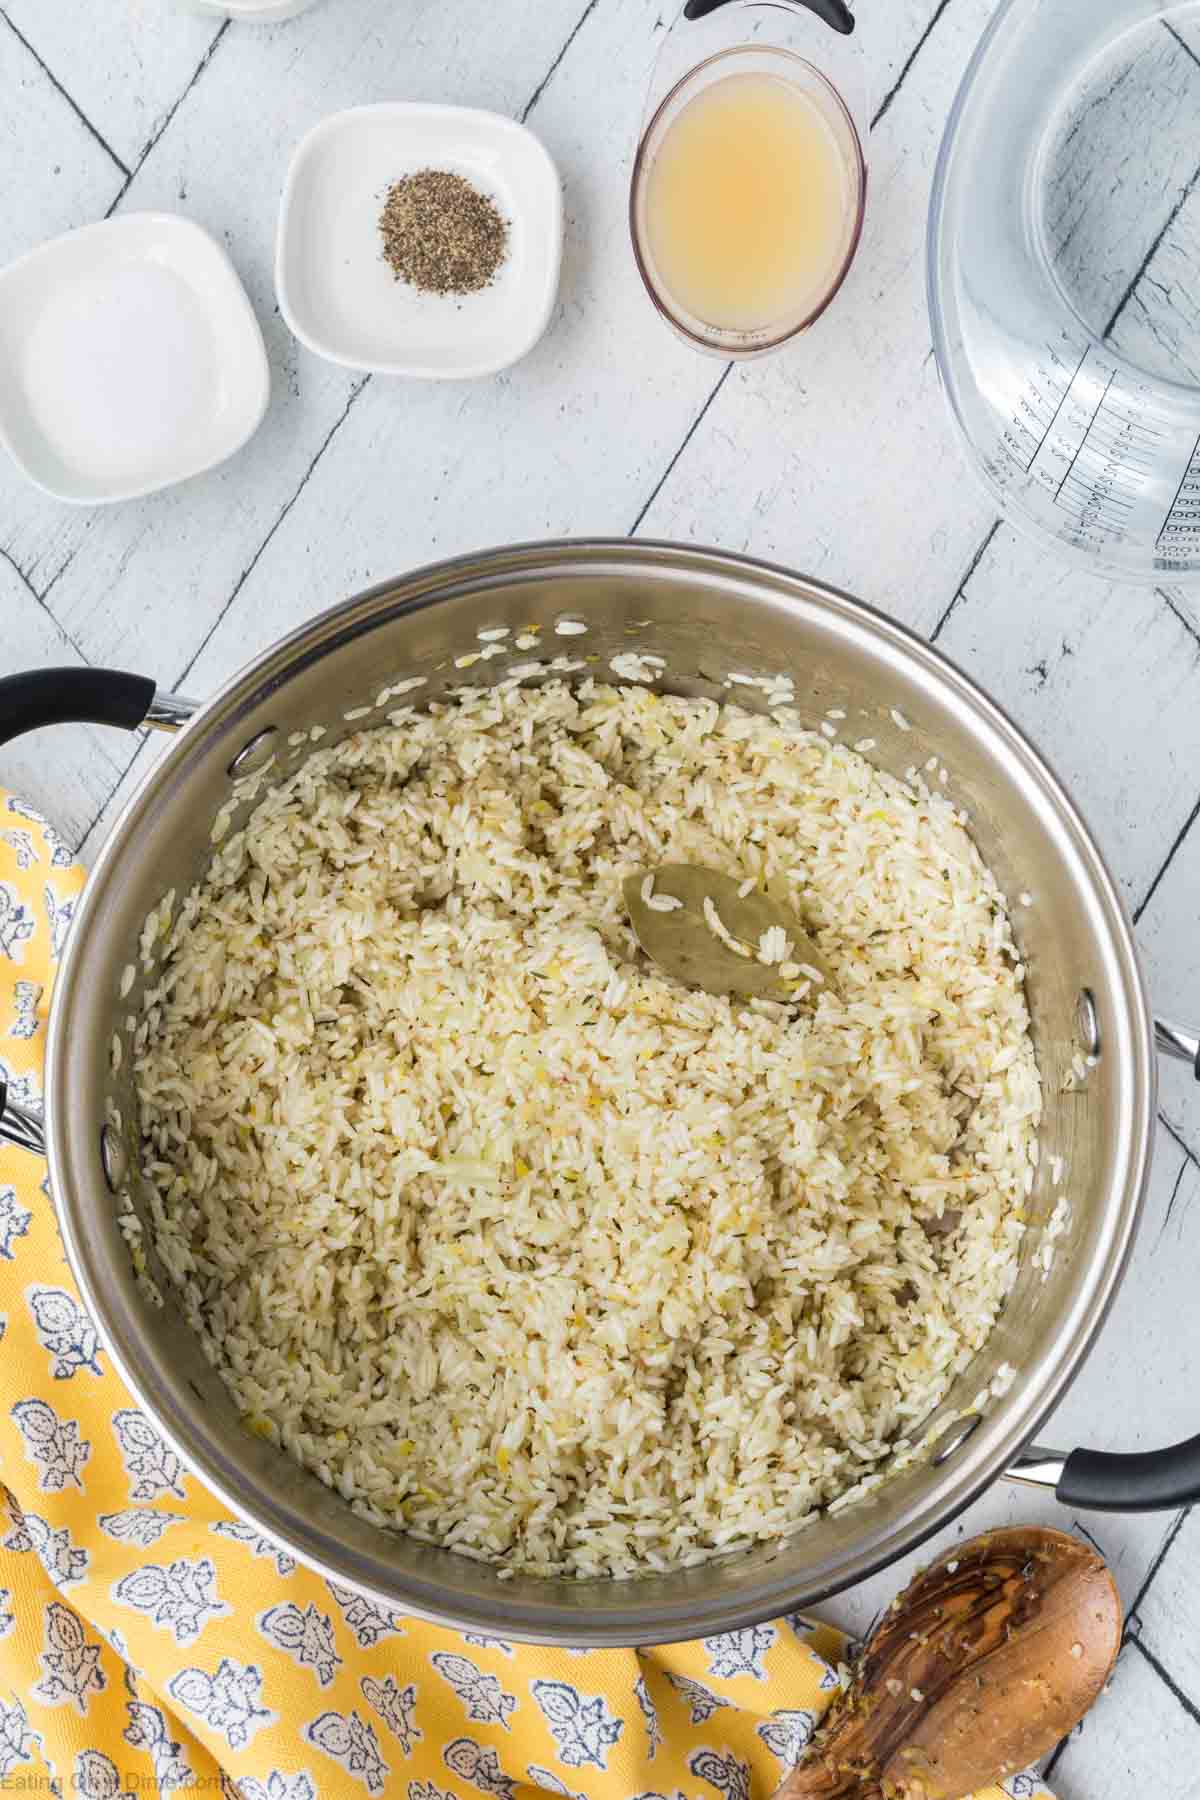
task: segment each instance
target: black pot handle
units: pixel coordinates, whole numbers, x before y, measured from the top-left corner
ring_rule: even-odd
[[[151,679],[121,672],[70,667],[36,670],[0,678],[0,746],[41,727],[70,722],[89,722],[134,729],[146,722],[156,700],[156,685]],[[39,1154],[44,1153],[44,1135],[40,1117],[9,1099],[6,1079],[0,1071],[0,1141]]]
[[[1121,1454],[1076,1450],[1067,1459],[1055,1492],[1059,1501],[1068,1507],[1117,1512],[1142,1512],[1179,1509],[1200,1499],[1200,1436],[1168,1448],[1139,1454]]]
[[[9,1096],[7,1078],[0,1071],[0,1144],[7,1144],[39,1156],[45,1154],[45,1136],[42,1118],[29,1109],[11,1100]]]
[[[1200,1435],[1162,1450],[1125,1454],[1079,1449],[1067,1454],[1033,1446],[1006,1472],[1010,1478],[1026,1484],[1053,1489],[1058,1502],[1068,1507],[1104,1512],[1134,1513],[1176,1509],[1200,1501]],[[1158,1051],[1190,1065],[1200,1081],[1200,1033],[1156,1018],[1155,1033]]]
[[[1033,1446],[1006,1471],[1008,1478],[1027,1485],[1053,1489],[1057,1501],[1067,1507],[1101,1512],[1130,1513],[1176,1510],[1200,1500],[1200,1436],[1161,1450],[1126,1454],[1079,1450],[1066,1454]]]
[[[791,0],[791,3],[805,6],[834,31],[842,35],[851,35],[855,29],[855,19],[842,0]],[[687,0],[684,10],[684,17],[689,20],[701,19],[726,4],[729,0]]]
[[[125,672],[70,667],[37,670],[0,678],[0,745],[44,726],[74,722],[102,724],[132,730],[148,722],[156,695],[156,684],[148,678]]]
[[[1155,1018],[1156,1047],[1161,1054],[1190,1064],[1196,1079],[1200,1082],[1200,1034],[1186,1027],[1175,1025],[1161,1018]]]
[[[197,709],[197,704],[171,692],[159,692],[153,680],[126,672],[69,667],[36,670],[0,678],[0,746],[41,727],[65,723],[95,723],[131,730],[145,726],[173,732],[182,728]],[[44,1132],[41,1117],[10,1099],[6,1078],[0,1069],[0,1141],[41,1155],[44,1151]]]

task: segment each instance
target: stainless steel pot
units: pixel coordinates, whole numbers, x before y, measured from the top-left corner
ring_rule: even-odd
[[[1084,822],[1039,755],[991,701],[930,647],[861,603],[780,569],[713,552],[651,544],[574,542],[502,550],[437,566],[376,589],[316,619],[261,657],[207,704],[196,707],[136,677],[65,670],[0,681],[0,739],[60,718],[177,730],[177,740],[131,801],[103,850],[80,905],[54,995],[46,1073],[46,1149],[64,1239],[75,1277],[125,1383],[180,1457],[238,1516],[326,1576],[404,1611],[507,1637],[581,1645],[654,1643],[731,1629],[812,1603],[887,1564],[951,1518],[1002,1472],[1054,1486],[1068,1505],[1142,1509],[1200,1499],[1200,1439],[1161,1453],[1122,1457],[1027,1448],[1087,1353],[1123,1272],[1143,1196],[1155,1110],[1154,1032],[1126,911]],[[491,683],[536,654],[513,647],[517,633],[539,625],[547,661],[556,654],[600,674],[631,649],[660,656],[663,688],[765,706],[761,688],[721,685],[730,674],[792,675],[798,708],[814,721],[835,705],[847,712],[846,737],[876,739],[875,759],[899,775],[936,753],[951,769],[950,794],[969,810],[977,841],[1009,894],[1034,897],[1015,911],[1047,1100],[1040,1172],[1018,1285],[988,1344],[931,1420],[933,1451],[871,1494],[787,1540],[693,1570],[634,1580],[501,1580],[491,1567],[375,1529],[280,1452],[243,1431],[224,1389],[170,1301],[159,1311],[141,1298],[117,1224],[118,1200],[142,1210],[127,1055],[115,1072],[110,1047],[139,998],[118,993],[147,915],[171,888],[182,894],[206,865],[214,816],[230,802],[235,779],[256,767],[286,773],[308,751],[310,728],[324,726],[326,744],[372,720],[384,685],[422,675],[424,700],[465,681]],[[1047,1276],[1038,1264],[1055,1195],[1046,1171],[1061,1156],[1072,1215]],[[9,1105],[2,1134],[36,1149],[42,1121]],[[1162,1046],[1195,1061],[1197,1038],[1162,1026]],[[996,1400],[980,1400],[1006,1363],[1018,1377]],[[482,657],[488,631],[509,628],[501,652]],[[1075,1058],[1095,1058],[1080,1086],[1067,1084]],[[555,635],[564,616],[587,624],[586,635]]]

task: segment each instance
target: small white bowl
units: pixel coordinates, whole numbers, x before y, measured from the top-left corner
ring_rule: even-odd
[[[496,113],[447,105],[401,102],[362,106],[330,116],[308,133],[295,152],[284,189],[277,242],[276,283],[281,312],[300,343],[331,361],[356,369],[424,378],[468,378],[490,375],[514,363],[531,349],[545,331],[555,303],[561,261],[563,218],[561,185],[553,162],[538,138],[524,126]],[[491,286],[467,296],[424,295],[397,278],[383,258],[379,220],[389,188],[403,176],[431,167],[459,173],[494,200],[509,223],[508,253]]]
[[[310,9],[318,0],[175,0],[175,11],[220,16],[248,23],[273,23],[289,19]]]
[[[226,253],[205,230],[177,214],[130,213],[69,232],[37,248],[0,271],[0,439],[28,479],[58,500],[93,505],[145,495],[208,470],[240,449],[261,422],[269,399],[270,375],[262,335],[244,289]]]

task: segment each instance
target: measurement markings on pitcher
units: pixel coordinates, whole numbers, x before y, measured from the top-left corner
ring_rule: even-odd
[[[1084,428],[1082,437],[1072,456],[1055,492],[1055,503],[1060,502],[1064,489],[1075,472],[1077,464],[1087,445],[1089,436],[1095,426],[1113,383],[1116,373],[1115,368],[1109,375],[1104,387]]]
[[[1009,426],[1003,434],[1006,447],[1025,475],[1029,474],[1048,437],[1058,423],[1060,414],[1087,355],[1086,347],[1073,366],[1052,345],[1047,344],[1024,390],[1013,407]]]
[[[1130,379],[1117,362],[1094,345],[1087,348],[1077,362],[1027,466],[1027,477],[1045,490],[1064,519],[1059,535],[1071,541],[1117,540],[1133,527],[1135,516],[1153,483],[1158,448],[1165,434],[1147,416],[1141,385]]]
[[[1195,554],[1200,543],[1200,437],[1198,437],[1161,531],[1156,542],[1156,548],[1165,562],[1190,561]]]
[[[1052,500],[1059,501],[1100,412],[1116,374],[1116,364],[1096,352],[1095,346],[1088,346],[1075,363],[1064,393],[1028,465],[1027,475],[1049,493]]]

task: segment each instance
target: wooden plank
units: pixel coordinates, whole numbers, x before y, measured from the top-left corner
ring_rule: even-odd
[[[1063,1800],[1131,1800],[1131,1796],[1170,1795],[1173,1800],[1196,1800],[1200,1793],[1200,1728],[1133,1644],[1124,1649],[1110,1685],[1064,1751],[1053,1772],[1052,1785]]]
[[[1193,0],[1180,0],[1180,2],[1169,9],[1166,21],[1169,28],[1181,43],[1200,61],[1200,18]]]
[[[129,168],[135,166],[147,144],[158,132],[220,30],[220,18],[187,14],[166,3],[146,4],[144,0],[107,0],[100,6],[45,4],[45,0],[5,0],[4,13]]]
[[[0,264],[20,255],[42,242],[102,214],[116,196],[124,179],[121,171],[19,39],[0,19],[0,165],[3,169],[5,203],[0,216]],[[8,524],[0,487],[0,541],[7,541]]]
[[[1182,1524],[1139,1608],[1141,1641],[1183,1691],[1200,1702],[1200,1511],[1193,1510]],[[1189,1198],[1193,1212],[1200,1209],[1195,1192]]]
[[[1200,792],[1200,647],[1187,626],[1153,590],[1113,586],[1005,528],[996,534],[937,644],[990,691],[1042,749],[1089,819],[1131,905],[1142,898]]]
[[[1200,890],[1200,831],[1193,820],[1172,855],[1138,922],[1138,936],[1144,959],[1152,1001],[1161,1015],[1200,1032],[1200,936],[1197,932],[1197,895]],[[1164,1059],[1160,1062],[1160,1103],[1168,1120],[1195,1155],[1200,1156],[1200,1090],[1189,1066]],[[1171,720],[1167,729],[1173,739],[1178,722]],[[1200,796],[1200,779],[1194,784]]]

